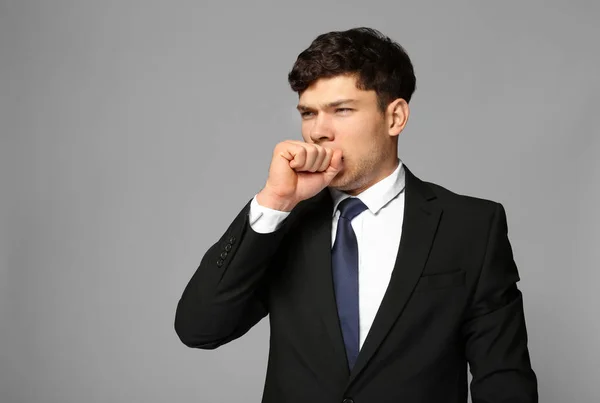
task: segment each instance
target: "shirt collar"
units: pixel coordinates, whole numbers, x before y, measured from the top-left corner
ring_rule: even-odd
[[[376,183],[355,197],[360,199],[374,215],[386,205],[400,193],[404,190],[405,184],[405,172],[402,161],[398,158],[398,166],[390,175]],[[335,215],[339,203],[351,195],[333,188],[328,188],[331,194],[333,202],[333,211],[332,215]]]

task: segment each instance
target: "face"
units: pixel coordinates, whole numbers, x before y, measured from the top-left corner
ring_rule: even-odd
[[[298,108],[302,118],[302,134],[304,141],[335,149],[342,149],[344,166],[329,186],[354,195],[358,194],[392,173],[397,166],[397,137],[405,125],[408,115],[408,106],[404,100],[398,99],[388,105],[386,111],[381,111],[378,105],[376,92],[357,89],[355,76],[341,75],[336,77],[319,79],[300,94]]]

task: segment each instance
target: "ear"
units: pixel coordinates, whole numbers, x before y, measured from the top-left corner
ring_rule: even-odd
[[[410,112],[408,104],[404,99],[398,98],[389,104],[386,110],[386,117],[388,130],[388,134],[392,137],[398,136],[402,131],[407,123]]]

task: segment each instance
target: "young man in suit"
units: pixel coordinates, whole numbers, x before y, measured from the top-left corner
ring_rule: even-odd
[[[495,202],[456,194],[440,186],[419,180],[398,157],[397,140],[409,117],[409,101],[416,87],[412,64],[402,47],[377,31],[361,28],[320,35],[300,54],[289,76],[290,87],[299,94],[303,141],[285,141],[275,146],[265,187],[247,203],[218,241],[207,251],[179,301],[174,324],[182,343],[194,348],[213,349],[241,336],[269,313],[271,334],[268,367],[262,401],[272,403],[392,403],[463,403],[467,401],[467,362],[472,372],[471,392],[473,403],[537,403],[537,378],[530,364],[522,296],[516,285],[519,279],[507,233],[507,221],[503,206]]]

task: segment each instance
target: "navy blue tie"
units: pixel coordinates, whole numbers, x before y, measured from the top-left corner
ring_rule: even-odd
[[[359,305],[358,282],[358,247],[356,237],[351,225],[351,220],[367,208],[360,199],[352,197],[344,200],[339,204],[340,216],[337,226],[336,236],[332,251],[332,266],[335,294],[339,318],[350,370],[354,367],[359,351]]]

